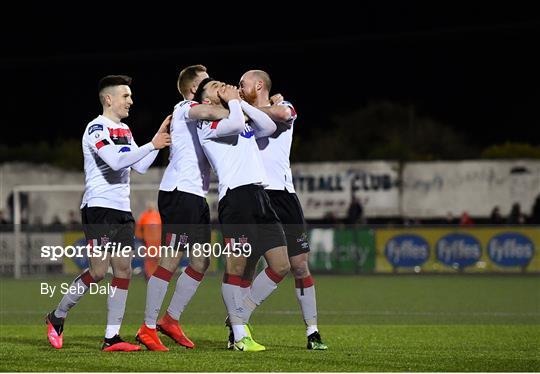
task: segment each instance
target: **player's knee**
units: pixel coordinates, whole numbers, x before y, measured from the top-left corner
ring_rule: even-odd
[[[118,267],[113,269],[114,277],[126,279],[130,279],[132,275],[132,270],[130,266],[126,266],[128,267]]]
[[[283,277],[288,274],[291,269],[289,262],[285,262],[287,263],[282,263],[271,266],[272,271],[273,271],[282,277]]]
[[[194,257],[190,259],[190,263],[189,266],[194,270],[200,273],[205,273],[209,266],[210,260],[208,257],[200,257],[196,258]]]
[[[91,270],[89,272],[95,282],[98,283],[102,280],[103,280],[106,274],[106,270],[101,271]]]
[[[295,278],[298,279],[302,279],[310,275],[309,269],[307,263],[308,262],[303,262],[299,264],[292,264],[292,272]]]
[[[243,264],[230,264],[228,268],[228,272],[229,274],[242,276],[244,272],[245,268],[245,265]]]
[[[181,260],[173,257],[162,257],[159,262],[159,266],[171,272],[174,272],[178,266],[180,261]]]

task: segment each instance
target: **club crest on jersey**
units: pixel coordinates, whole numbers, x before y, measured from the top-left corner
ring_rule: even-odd
[[[110,240],[108,236],[106,235],[104,236],[102,236],[100,240],[101,242],[101,246],[105,246],[106,244],[110,242]]]
[[[179,245],[184,246],[188,243],[189,235],[186,234],[186,233],[182,233],[184,234],[179,235]]]
[[[88,134],[91,135],[93,132],[98,131],[103,131],[103,125],[99,124],[95,124],[91,126],[90,126],[88,130]]]
[[[254,132],[252,128],[247,124],[246,123],[244,131],[240,134],[242,137],[250,139],[254,134]]]
[[[118,153],[130,152],[131,151],[130,147],[125,146],[121,148]]]

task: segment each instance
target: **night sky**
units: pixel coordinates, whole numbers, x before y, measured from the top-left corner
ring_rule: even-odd
[[[2,55],[0,59],[4,84],[4,121],[26,128],[22,137],[2,137],[2,143],[12,145],[44,139],[51,142],[60,137],[79,139],[86,124],[102,111],[96,93],[98,80],[106,74],[127,74],[134,78],[132,89],[135,103],[126,122],[130,125],[139,144],[149,140],[163,118],[179,100],[176,85],[178,71],[187,65],[201,63],[207,66],[212,77],[236,84],[243,71],[256,68],[268,71],[273,79],[274,89],[294,103],[299,114],[297,133],[308,140],[313,129],[329,126],[333,114],[351,111],[372,102],[386,100],[414,106],[420,115],[428,116],[466,134],[470,143],[481,146],[508,141],[522,141],[540,145],[540,121],[537,113],[540,102],[540,59],[537,54],[540,43],[540,16],[531,9],[493,8],[476,5],[461,9],[437,6],[429,9],[411,6],[383,4],[376,6],[363,5],[359,11],[333,7],[321,9],[315,16],[281,13],[284,17],[267,23],[262,16],[241,17],[225,25],[216,15],[191,17],[184,23],[166,18],[182,18],[163,9],[104,19],[82,9],[74,16],[51,19],[35,8],[25,13],[23,22],[8,20],[2,24]]]

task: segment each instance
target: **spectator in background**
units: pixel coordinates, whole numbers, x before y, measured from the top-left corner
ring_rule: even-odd
[[[530,222],[533,224],[540,224],[540,195],[538,195],[532,208],[530,219]]]
[[[161,218],[154,202],[148,201],[146,206],[146,210],[142,212],[136,225],[135,235],[144,242],[147,249],[146,252],[146,256],[144,259],[144,268],[146,280],[147,280],[153,275],[157,268],[159,263],[158,251],[157,250],[161,244]],[[152,248],[149,252],[149,247],[155,247],[156,249]]]
[[[523,224],[527,221],[525,215],[521,212],[521,208],[519,203],[514,203],[512,206],[510,214],[507,222],[510,224]]]
[[[68,222],[67,220],[68,225],[77,225],[80,223],[74,210],[70,210],[68,213]]]
[[[494,207],[490,215],[490,219],[489,223],[492,224],[503,224],[504,222],[504,220],[500,212],[500,210],[499,206],[494,206]]]
[[[446,225],[454,225],[458,222],[457,221],[454,216],[452,212],[450,211],[446,213],[448,214],[447,215],[443,223]]]
[[[8,224],[8,222],[4,216],[4,214],[3,210],[0,210],[0,224]]]
[[[77,215],[73,209],[68,212],[68,216],[66,224],[66,229],[69,230],[77,230],[82,228],[81,224],[77,218]]]
[[[29,197],[28,193],[24,192],[20,192],[19,195],[20,201],[20,205],[21,223],[26,225],[29,221]],[[12,191],[8,197],[8,206],[10,210],[11,214],[11,222],[14,222],[14,214],[15,216],[14,207],[14,195]]]
[[[339,222],[336,216],[332,211],[329,211],[324,214],[322,221],[323,224],[332,225],[337,225]]]
[[[348,209],[346,224],[352,224],[363,223],[363,217],[364,209],[362,204],[360,200],[358,199],[353,195]]]
[[[474,221],[472,219],[469,215],[467,211],[464,211],[461,216],[460,221],[460,225],[464,226],[469,225],[474,225]]]

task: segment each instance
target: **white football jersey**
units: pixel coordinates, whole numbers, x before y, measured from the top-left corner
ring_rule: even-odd
[[[84,160],[85,182],[85,191],[82,199],[81,208],[85,206],[92,207],[103,207],[126,211],[130,211],[130,166],[116,171],[98,156],[98,150],[104,147],[115,147],[118,153],[123,152],[129,152],[137,148],[129,127],[123,123],[116,123],[101,114],[88,124],[82,138],[82,145]]]
[[[172,191],[176,188],[178,191],[182,191],[205,197],[209,191],[210,166],[200,144],[197,132],[197,120],[191,119],[188,116],[190,108],[199,104],[195,101],[185,100],[176,105],[170,127],[170,131],[172,142],[170,149],[169,163],[164,173],[160,186],[160,190],[167,191]]]
[[[219,125],[220,121],[199,121],[197,127],[199,139],[205,154],[219,180],[219,201],[223,198],[229,188],[233,189],[240,186],[252,184],[258,184],[266,187],[266,177],[260,153],[257,147],[253,130],[248,124],[245,124],[245,130],[239,135],[235,135],[223,137],[217,137],[216,130]]]
[[[272,136],[257,139],[257,143],[263,162],[267,177],[268,185],[266,189],[283,191],[285,189],[291,193],[295,192],[290,165],[290,155],[294,126],[294,122],[298,116],[292,104],[286,101],[283,101],[277,105],[289,106],[291,113],[291,117],[287,122],[288,128],[282,124],[277,124],[278,128]]]

